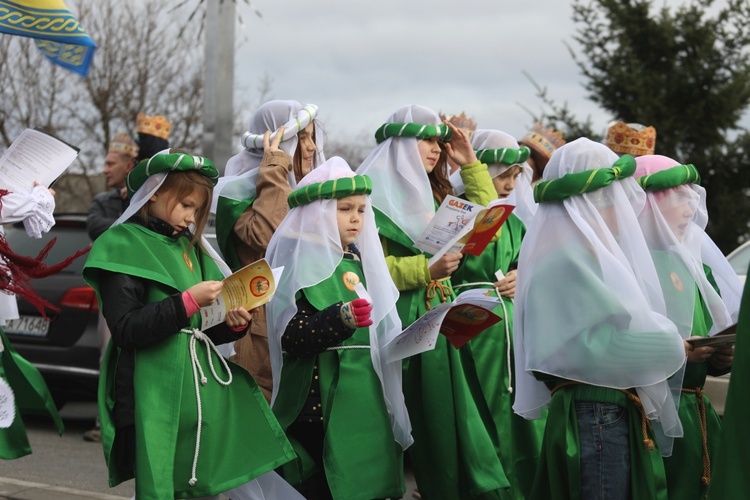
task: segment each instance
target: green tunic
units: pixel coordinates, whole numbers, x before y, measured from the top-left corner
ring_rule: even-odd
[[[419,491],[423,499],[505,498],[509,484],[498,456],[498,440],[489,410],[482,395],[471,347],[459,350],[452,347],[444,336],[439,335],[434,349],[408,359],[404,384],[404,394],[412,425],[414,442],[409,451]],[[386,255],[401,257],[420,254],[412,246],[407,236],[375,208],[376,220],[381,237],[385,239]],[[427,286],[401,291],[397,306],[403,326],[408,326],[428,311],[426,300]],[[441,298],[439,292],[430,301],[431,307],[440,303]],[[448,301],[455,297],[448,285]]]
[[[675,500],[703,499],[707,497],[708,485],[701,479],[707,474],[704,470],[703,441],[703,433],[699,415],[699,399],[695,389],[702,391],[706,379],[708,367],[707,363],[687,363],[683,381],[683,389],[679,405],[679,414],[684,430],[683,438],[674,440],[673,455],[664,458],[669,498]],[[687,294],[684,285],[694,281],[682,262],[667,252],[654,252],[653,255],[662,288],[665,294],[668,313],[670,317],[689,317],[690,311],[680,315],[680,308],[693,307],[691,335],[706,337],[713,324],[707,305],[695,286],[694,298]],[[721,421],[706,395],[702,394],[700,404],[705,407],[708,454],[711,464],[716,456],[721,428]],[[704,266],[708,278],[714,289],[718,288],[713,279],[710,269]],[[677,275],[678,279],[673,279],[673,272]]]
[[[202,425],[197,427],[199,409],[189,347],[191,335],[176,332],[163,341],[136,351],[134,376],[136,452],[136,494],[138,498],[185,498],[215,495],[247,482],[293,459],[294,453],[252,377],[240,367],[229,363],[234,381],[225,387],[215,380],[209,367],[210,355],[220,379],[228,380],[217,358],[200,344],[196,346],[197,358],[207,375],[207,383],[199,388]],[[202,281],[223,279],[219,269],[205,253],[190,246],[187,238],[174,239],[156,233],[140,225],[127,223],[112,227],[96,240],[84,268],[83,277],[99,293],[100,271],[107,271],[127,274],[147,280],[146,301],[159,301]],[[116,432],[112,418],[115,400],[114,385],[119,350],[110,342],[100,378],[99,393],[99,409],[102,431],[102,440],[109,469],[111,487],[130,478],[130,474],[116,467],[113,448]],[[193,487],[189,485],[198,432],[200,430],[200,448],[195,475],[197,482]],[[200,328],[200,314],[191,317],[191,327]]]
[[[0,459],[14,459],[32,453],[21,414],[46,414],[52,418],[58,434],[62,435],[64,427],[51,395],[42,376],[36,368],[15,351],[0,328],[0,343],[4,346],[4,351],[0,353],[0,377],[7,382],[13,391],[15,399],[16,415],[10,427],[0,429]]]
[[[283,429],[287,429],[300,413],[309,393],[314,366],[317,362],[320,389],[324,431],[324,458],[325,475],[334,499],[368,500],[375,498],[398,498],[404,495],[403,452],[394,438],[379,378],[374,370],[369,349],[356,348],[326,351],[315,356],[301,357],[285,354],[279,390],[274,406],[274,411]],[[330,277],[316,286],[303,290],[306,299],[319,311],[339,302],[348,302],[359,297],[344,284],[345,273],[355,273],[365,285],[361,264],[358,260],[344,258]],[[302,458],[284,467],[285,478],[295,483],[304,480],[309,474],[309,461]],[[358,328],[352,337],[341,343],[341,347],[370,345],[369,328]],[[292,439],[299,456],[304,457],[308,452]]]
[[[514,393],[508,389],[513,387],[514,357],[512,344],[514,303],[510,298],[502,297],[502,303],[492,311],[504,320],[484,331],[468,343],[471,347],[483,395],[490,409],[495,429],[499,438],[499,455],[511,486],[512,498],[525,499],[531,491],[544,432],[545,419],[527,420],[515,414],[512,407],[515,400]],[[512,213],[498,233],[498,238],[492,241],[480,256],[465,255],[459,268],[452,276],[451,281],[454,286],[468,283],[497,281],[494,272],[499,270],[506,274],[512,264],[517,262],[526,226]],[[461,291],[486,285],[460,287]]]

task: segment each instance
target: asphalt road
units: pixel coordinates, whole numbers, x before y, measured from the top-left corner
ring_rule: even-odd
[[[62,437],[58,436],[49,419],[24,417],[33,453],[20,459],[5,461],[0,459],[0,499],[27,500],[74,500],[87,498],[113,500],[129,500],[134,493],[134,481],[130,480],[111,489],[107,483],[107,471],[101,444],[86,442],[82,439],[83,433],[92,427],[96,413],[95,403],[69,403],[60,411],[66,427]],[[407,491],[404,498],[410,500],[416,488],[412,474],[408,470],[406,475]]]
[[[130,499],[134,492],[134,484],[132,480],[110,489],[107,482],[107,471],[101,444],[86,442],[82,439],[82,434],[93,426],[96,413],[96,403],[68,403],[61,412],[65,425],[65,432],[61,438],[56,434],[50,419],[24,417],[33,454],[14,460],[0,461],[0,498],[39,500],[46,499],[64,500],[76,498],[121,498]]]

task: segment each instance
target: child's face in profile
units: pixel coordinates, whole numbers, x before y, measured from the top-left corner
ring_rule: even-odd
[[[172,193],[159,191],[150,198],[149,214],[153,216],[162,219],[172,226],[174,230],[172,235],[175,235],[194,224],[196,219],[196,213],[201,207],[204,201],[200,192],[195,190],[180,199],[176,199]]]
[[[342,248],[346,249],[348,245],[355,242],[362,229],[364,220],[364,215],[366,207],[366,199],[365,195],[353,195],[337,200],[337,219]]]
[[[498,175],[493,178],[493,184],[499,198],[504,198],[510,195],[515,187],[516,181],[521,173],[521,166],[517,165],[513,165],[505,170],[504,172]]]

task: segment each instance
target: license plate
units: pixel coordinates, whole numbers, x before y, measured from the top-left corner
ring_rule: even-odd
[[[30,316],[21,316],[20,318],[16,319],[7,320],[3,330],[7,333],[19,335],[26,335],[30,336],[43,337],[47,335],[49,328],[49,322],[42,317]]]

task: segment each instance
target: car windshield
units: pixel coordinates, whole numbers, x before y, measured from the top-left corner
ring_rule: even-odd
[[[735,254],[731,255],[728,259],[732,267],[737,274],[744,275],[747,273],[750,262],[750,245],[743,248]]]
[[[11,249],[19,255],[35,257],[44,246],[52,239],[57,236],[57,240],[45,260],[48,265],[55,264],[74,254],[78,250],[89,245],[90,241],[84,225],[78,222],[61,220],[57,222],[50,232],[43,235],[42,239],[36,239],[29,237],[21,224],[5,225],[6,239]],[[86,257],[82,256],[74,261],[71,265],[61,272],[67,273],[78,274],[82,272]]]

